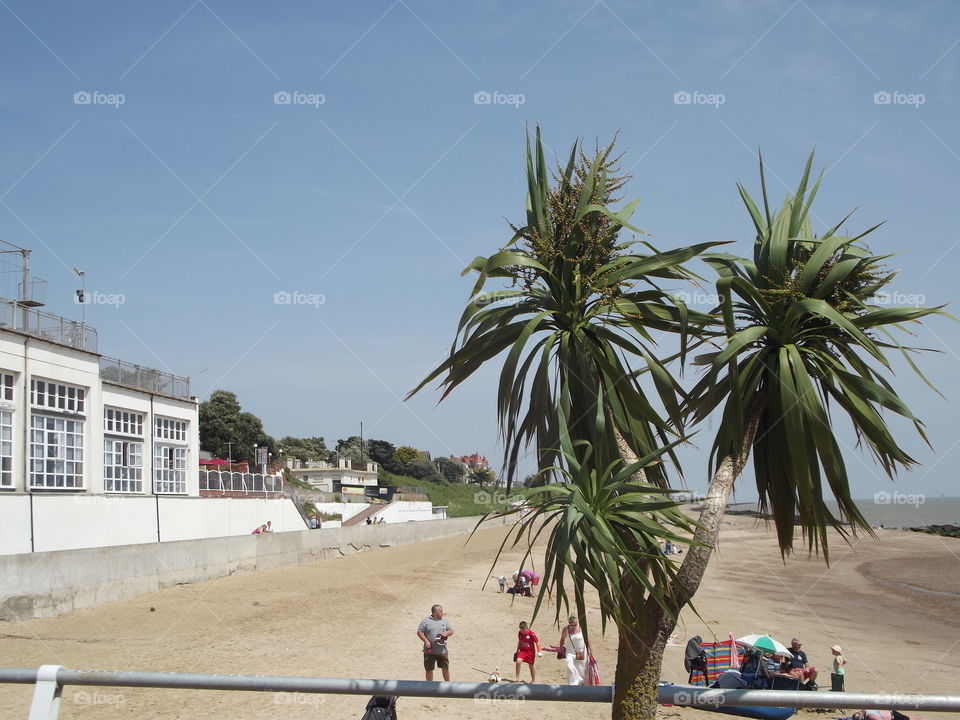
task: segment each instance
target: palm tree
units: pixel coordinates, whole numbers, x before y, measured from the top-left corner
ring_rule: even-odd
[[[599,592],[602,623],[617,622],[621,648],[644,647],[647,640],[639,611],[647,601],[666,610],[670,605],[663,594],[676,566],[659,551],[659,539],[681,540],[694,530],[690,521],[672,501],[663,457],[671,458],[681,417],[681,388],[657,355],[654,334],[677,334],[681,361],[686,354],[689,327],[707,320],[674,301],[658,282],[690,279],[681,264],[716,244],[710,243],[661,252],[644,241],[622,241],[621,230],[643,233],[629,224],[639,199],[619,211],[611,210],[628,178],[618,171],[612,143],[588,157],[575,142],[565,167],[557,167],[552,183],[538,128],[533,150],[527,140],[527,223],[517,227],[503,249],[488,258],[478,257],[468,269],[480,273],[462,318],[449,356],[410,395],[439,378],[444,398],[490,359],[506,353],[499,380],[498,415],[505,452],[503,465],[509,494],[521,450],[533,444],[539,473],[557,481],[529,491],[532,511],[515,529],[514,545],[547,532],[544,584],[555,590],[557,615],[570,604],[569,587],[580,618],[585,618],[584,587],[591,584]],[[617,669],[617,697],[642,694],[647,707],[655,709],[659,655],[647,674],[638,673],[634,662]],[[649,376],[659,411],[641,386],[640,375]],[[498,282],[498,289],[486,290],[489,281]]]
[[[883,270],[883,257],[872,255],[861,240],[878,226],[851,237],[837,234],[849,215],[819,238],[812,232],[809,213],[823,175],[809,188],[811,153],[798,188],[775,214],[769,207],[762,160],[760,167],[763,214],[743,186],[737,185],[757,232],[752,260],[716,253],[702,256],[720,275],[715,287],[720,303],[714,312],[721,329],[699,327],[701,342],[720,342],[720,349],[696,357],[695,363],[706,366],[706,373],[688,395],[683,414],[693,427],[722,406],[722,415],[711,453],[713,476],[686,556],[667,586],[650,595],[637,613],[644,640],[639,646],[620,644],[614,718],[654,718],[649,699],[656,686],[663,649],[676,624],[677,614],[698,590],[716,542],[729,494],[752,452],[762,512],[771,509],[783,555],[793,550],[795,516],[799,516],[808,547],[829,559],[828,532],[831,527],[845,537],[860,530],[873,532],[851,496],[840,441],[836,438],[831,401],[849,418],[860,441],[870,449],[890,477],[915,461],[899,447],[879,410],[885,408],[910,420],[925,441],[924,429],[883,375],[891,368],[884,351],[899,350],[919,375],[919,369],[891,332],[933,313],[944,314],[940,308],[886,307],[876,302],[895,274]],[[825,489],[838,501],[839,517],[834,517],[824,502]],[[635,682],[620,696],[621,675]]]

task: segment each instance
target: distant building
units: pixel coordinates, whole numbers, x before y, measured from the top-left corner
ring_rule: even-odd
[[[490,467],[489,463],[486,457],[482,456],[478,453],[473,453],[475,454],[455,458],[466,465],[468,469],[481,468],[489,469]]]
[[[319,491],[328,492],[344,492],[349,493],[351,488],[360,488],[360,495],[364,494],[362,488],[378,485],[378,464],[374,462],[359,463],[340,457],[335,464],[318,460],[303,461],[297,458],[286,460],[286,466],[294,477],[309,484]]]

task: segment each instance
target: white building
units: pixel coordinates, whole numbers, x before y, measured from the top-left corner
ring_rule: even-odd
[[[0,298],[0,489],[21,492],[198,496],[198,402],[189,392],[189,380],[99,355],[94,329]]]
[[[286,465],[297,479],[310,483],[315,489],[325,492],[339,492],[362,495],[364,494],[363,488],[377,486],[379,474],[378,464],[373,462],[359,463],[353,462],[338,456],[336,464],[318,460],[304,461],[295,458],[287,461]]]

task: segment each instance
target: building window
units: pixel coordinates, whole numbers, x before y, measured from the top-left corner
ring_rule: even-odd
[[[13,402],[14,397],[14,387],[15,379],[13,374],[5,373],[0,373],[0,400]]]
[[[158,494],[183,494],[187,493],[186,480],[186,465],[187,447],[164,445],[157,444],[154,449],[154,491]]]
[[[30,486],[34,488],[63,489],[82,489],[84,485],[83,468],[83,421],[42,415],[32,415],[30,435],[31,459]]]
[[[104,476],[106,492],[120,492],[141,493],[143,489],[142,477],[143,467],[143,443],[134,441],[114,439],[104,439]]]
[[[9,410],[0,410],[0,487],[13,487],[13,476],[12,472],[13,464],[13,413]]]
[[[130,411],[106,407],[104,410],[104,432],[111,434],[130,435],[140,437],[143,435],[143,414]]]
[[[182,442],[186,442],[187,438],[187,422],[185,421],[161,417],[155,417],[155,432],[154,437],[159,440],[170,440]]]
[[[83,414],[85,407],[85,390],[79,387],[46,381],[33,379],[31,383],[31,404],[36,407]]]

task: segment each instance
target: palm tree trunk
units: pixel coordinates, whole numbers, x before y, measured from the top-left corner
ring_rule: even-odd
[[[638,608],[636,620],[628,627],[619,629],[619,641],[612,720],[655,720],[657,705],[657,688],[660,677],[664,648],[675,627],[678,613],[693,597],[699,587],[718,539],[720,526],[734,483],[746,464],[766,405],[766,393],[760,389],[754,394],[747,411],[743,439],[739,453],[726,456],[720,462],[710,484],[699,517],[700,527],[695,531],[692,542],[673,582],[667,593],[668,610],[649,598],[637,597],[633,607]]]

